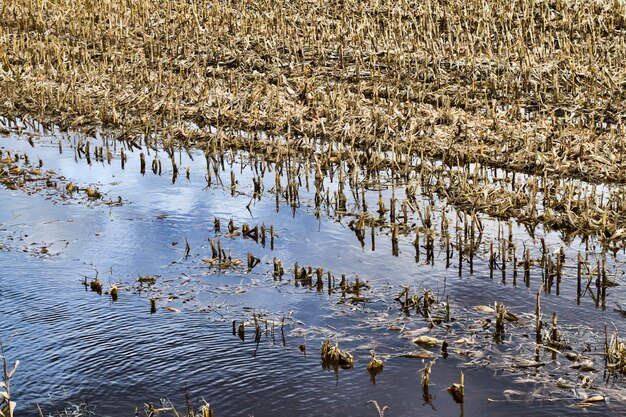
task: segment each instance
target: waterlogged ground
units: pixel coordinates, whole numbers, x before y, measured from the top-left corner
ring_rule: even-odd
[[[343,172],[324,172],[322,201],[316,201],[315,168],[295,163],[279,170],[262,155],[228,151],[205,158],[205,152],[173,149],[173,154],[127,142],[24,128],[20,135],[11,127],[0,137],[5,181],[0,191],[0,333],[9,360],[22,362],[10,383],[19,416],[52,415],[82,403],[98,416],[143,415],[145,405],[167,399],[184,411],[186,395],[194,406],[204,397],[217,416],[258,416],[379,415],[371,400],[388,407],[385,416],[518,415],[618,415],[626,413],[626,392],[621,375],[605,371],[605,327],[608,340],[616,329],[624,335],[623,251],[602,254],[598,244],[578,238],[563,242],[558,233],[537,229],[532,237],[524,227],[479,216],[482,233],[470,261],[466,249],[459,262],[458,234],[468,230],[468,218],[433,195],[422,194],[402,223],[421,223],[428,209],[434,229],[455,231],[429,245],[423,229],[416,250],[414,233],[393,237],[393,228],[373,223],[363,233],[352,231],[365,202],[374,213],[380,199],[401,198],[406,191],[382,173],[364,196],[352,194]],[[319,346],[328,339],[355,357],[353,369],[324,369]],[[598,271],[584,269],[581,291],[577,287],[577,253],[590,258],[585,265],[603,264],[611,286],[598,284]],[[543,238],[551,256],[564,258],[559,278],[539,265]],[[487,309],[500,302],[515,316],[495,338],[496,313]],[[465,384],[464,404],[457,404],[445,388],[459,381],[463,371]],[[374,377],[366,370],[373,349],[384,362],[384,370]],[[536,344],[535,307],[539,291],[544,331]],[[553,312],[557,313],[559,341],[547,349]],[[434,337],[448,346],[420,346],[413,341],[420,336]],[[297,199],[289,197],[289,169],[297,173]],[[525,277],[522,259],[526,248],[532,251],[528,281]],[[410,301],[426,291],[432,299],[428,308]],[[423,368],[433,360],[428,391],[422,385]],[[110,293],[112,287],[119,289],[115,301]],[[171,155],[179,172],[175,179]],[[293,276],[296,262],[300,279]],[[142,172],[141,153],[147,163]],[[408,294],[396,299],[408,287]]]

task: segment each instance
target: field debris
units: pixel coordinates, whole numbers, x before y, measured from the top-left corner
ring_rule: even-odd
[[[322,360],[322,364],[324,368],[333,368],[336,372],[339,368],[346,369],[353,368],[353,356],[349,353],[339,348],[338,342],[337,340],[333,346],[328,338],[324,343],[322,343],[320,355]]]
[[[456,403],[464,403],[464,393],[465,387],[464,374],[465,373],[461,372],[460,383],[454,383],[447,388],[448,393],[450,394]]]
[[[377,358],[374,350],[373,350],[369,353],[371,353],[371,357],[370,361],[367,366],[367,369],[370,374],[370,375],[374,376],[383,371],[384,364],[382,360]]]

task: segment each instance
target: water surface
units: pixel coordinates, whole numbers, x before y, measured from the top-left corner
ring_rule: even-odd
[[[543,295],[544,321],[553,310],[559,314],[562,333],[576,351],[594,359],[598,371],[581,372],[562,356],[553,359],[547,350],[534,354],[533,318],[537,292],[541,284],[541,270],[533,269],[528,287],[518,277],[514,286],[512,272],[490,274],[485,246],[477,256],[471,276],[465,259],[460,274],[455,252],[447,266],[444,247],[437,246],[434,260],[427,262],[423,248],[418,262],[412,236],[400,237],[397,256],[393,256],[389,229],[375,229],[373,242],[368,229],[362,245],[348,225],[351,217],[315,208],[313,187],[301,186],[300,205],[292,208],[272,191],[276,189],[274,172],[265,175],[263,194],[254,198],[250,154],[235,154],[208,184],[207,163],[201,151],[175,153],[179,174],[173,182],[171,161],[163,150],[157,152],[163,168],[160,176],[149,169],[156,152],[147,148],[131,150],[126,143],[91,137],[91,147],[110,144],[112,161],[88,159],[75,151],[87,138],[64,134],[35,132],[30,145],[26,134],[0,137],[0,149],[42,161],[44,171],[52,170],[57,189],[26,185],[23,190],[0,189],[0,336],[7,346],[7,358],[22,362],[11,382],[19,416],[38,416],[37,404],[50,415],[70,404],[87,403],[90,410],[101,416],[133,415],[137,409],[166,397],[183,410],[186,393],[194,403],[204,397],[219,416],[257,416],[378,415],[370,400],[389,406],[386,416],[514,415],[617,414],[626,412],[621,379],[606,378],[600,356],[605,324],[625,332],[622,315],[614,309],[625,294],[620,286],[608,289],[604,309],[587,293],[577,301],[575,272],[569,270],[560,283],[559,292]],[[438,348],[429,349],[436,358],[431,377],[430,401],[424,401],[421,380],[426,360],[399,356],[418,349],[411,334],[429,326],[430,319],[402,310],[395,298],[401,291],[407,285],[414,294],[430,288],[440,302],[449,299],[453,321],[437,325],[427,334],[451,341],[471,335],[475,343],[458,349],[476,352],[473,356],[454,354],[444,357]],[[351,283],[357,278],[370,284],[365,303],[345,302],[339,292],[294,285],[293,268],[295,263],[332,272],[337,281],[344,273]],[[502,302],[522,319],[520,324],[508,324],[503,344],[494,343],[491,330],[477,326],[488,322],[471,307]],[[541,235],[553,249],[561,245],[570,258],[584,246],[578,239],[564,244],[556,233],[539,231],[533,240],[521,226],[512,225],[518,248],[528,245],[536,256]],[[323,370],[318,347],[328,338],[355,356],[354,369]],[[271,245],[269,233],[265,243],[241,236],[227,237],[229,219],[235,225],[272,226],[276,236]],[[219,238],[222,249],[241,265],[221,269],[208,262],[212,257],[211,243]],[[81,191],[64,197],[62,191],[68,183],[98,188],[104,198],[90,201]],[[465,403],[460,407],[445,390],[459,379],[461,370],[465,375]],[[384,371],[373,380],[366,370],[372,348],[385,362]],[[607,396],[607,402],[585,407],[574,405],[598,391]],[[621,253],[608,261],[614,268],[614,280],[620,284],[624,257]],[[484,217],[485,235],[493,237],[505,223]],[[541,368],[512,367],[513,357],[545,362]],[[273,258],[281,259],[286,272],[281,280],[273,276]],[[232,333],[232,322],[247,321],[244,340]],[[106,292],[99,296],[86,285],[98,275]],[[260,316],[263,332],[257,344],[251,320]],[[261,260],[250,272],[245,265],[248,252]],[[138,285],[139,276],[156,276],[155,286]],[[446,210],[453,228],[456,212],[438,200],[436,206]],[[338,189],[337,176],[324,179],[330,193]],[[121,289],[116,302],[106,293],[113,283]],[[593,384],[576,385],[580,373],[592,379]],[[144,175],[140,171],[140,151],[146,155],[147,165]],[[558,377],[574,384],[565,389],[555,386]],[[157,298],[157,313],[151,313],[149,298]],[[366,196],[373,208],[379,193]],[[236,177],[236,190],[230,188],[231,171]],[[392,190],[386,187],[381,193],[388,200]],[[128,157],[122,169],[121,148]],[[215,218],[220,219],[220,231],[215,230]]]

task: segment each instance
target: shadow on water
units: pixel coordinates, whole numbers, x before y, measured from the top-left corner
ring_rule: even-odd
[[[86,401],[98,415],[130,415],[136,408],[164,397],[183,407],[186,387],[192,399],[205,397],[217,415],[377,415],[373,399],[391,416],[503,414],[556,415],[575,413],[603,415],[625,411],[620,383],[604,370],[605,323],[625,334],[619,303],[624,291],[605,283],[621,283],[623,254],[606,254],[578,236],[564,242],[556,232],[538,230],[531,236],[524,225],[458,212],[434,194],[415,195],[412,208],[398,205],[410,192],[383,172],[374,180],[336,166],[316,179],[315,169],[298,163],[277,165],[245,152],[225,152],[221,156],[176,150],[173,154],[106,138],[86,138],[56,134],[0,137],[3,155],[17,156],[21,166],[40,165],[19,187],[0,190],[0,338],[11,338],[6,354],[23,362],[12,381],[19,415],[38,415],[37,404],[50,413],[67,403]],[[327,339],[354,355],[353,369],[323,370],[318,349]],[[459,406],[447,392],[447,387],[458,381],[461,369],[465,375],[465,402]],[[542,294],[542,314],[545,331],[536,350],[535,311],[538,291]],[[373,379],[366,370],[372,348],[384,362],[384,370]],[[431,357],[437,357],[426,397],[421,384],[422,372]],[[503,303],[516,319],[498,323],[494,303]],[[552,311],[558,314],[560,340],[549,340]],[[350,174],[370,187],[349,191]],[[579,405],[598,391],[604,397],[602,403]],[[413,342],[425,335],[438,340],[427,346]],[[102,285],[101,296],[91,289],[96,276]],[[564,353],[579,355],[572,363]]]

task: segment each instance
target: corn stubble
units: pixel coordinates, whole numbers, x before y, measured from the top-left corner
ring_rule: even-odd
[[[618,213],[625,208],[623,188],[600,193],[569,180],[574,177],[593,182],[625,183],[623,105],[626,70],[621,63],[626,50],[622,33],[626,28],[626,8],[622,2],[583,1],[514,2],[496,1],[396,3],[344,1],[338,8],[323,1],[271,2],[140,1],[125,5],[111,1],[10,1],[4,2],[0,11],[0,112],[13,117],[29,116],[67,128],[80,128],[92,134],[98,126],[117,127],[120,137],[142,137],[169,147],[175,145],[251,149],[278,137],[287,139],[286,153],[316,150],[320,143],[331,143],[328,157],[348,159],[367,169],[414,170],[414,158],[441,158],[445,165],[463,166],[467,169],[433,174],[444,180],[437,191],[456,206],[473,208],[498,217],[513,217],[529,224],[541,223],[573,233],[594,233],[605,239],[624,239],[626,225]],[[472,163],[535,175],[525,181],[496,187],[485,175],[468,173]],[[287,183],[287,196],[298,195]]]
[[[16,404],[11,394],[11,387],[10,382],[20,362],[17,360],[11,368],[6,357],[3,343],[0,340],[0,357],[3,369],[2,376],[2,380],[0,380],[0,417],[13,417]]]
[[[601,191],[571,179],[620,184],[626,182],[623,103],[626,69],[623,65],[626,10],[623,2],[561,0],[517,2],[411,2],[343,1],[339,6],[321,1],[272,2],[140,1],[127,4],[111,1],[4,1],[0,10],[0,112],[11,117],[30,117],[66,128],[80,128],[90,135],[100,126],[117,127],[119,138],[138,137],[166,146],[193,145],[222,151],[226,148],[260,150],[281,137],[280,155],[311,154],[327,150],[329,162],[349,159],[354,166],[375,170],[390,168],[399,174],[416,170],[415,159],[442,158],[445,168],[423,173],[437,178],[437,192],[456,206],[531,224],[542,224],[571,233],[590,233],[609,240],[625,239],[626,222],[619,214],[626,206],[622,187]],[[481,170],[472,169],[472,164],[534,175],[498,185]],[[294,183],[279,191],[297,200]]]

